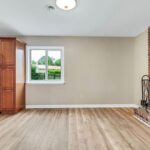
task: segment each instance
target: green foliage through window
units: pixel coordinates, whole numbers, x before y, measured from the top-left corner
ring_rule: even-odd
[[[37,62],[33,60],[32,59],[31,66],[31,80],[45,80],[46,78],[46,56],[42,56]],[[48,78],[49,80],[54,79],[61,79],[61,59],[54,60],[56,59],[49,57],[48,58]]]
[[[33,63],[31,66],[31,79],[34,80],[45,80],[45,73],[36,73],[36,67]]]

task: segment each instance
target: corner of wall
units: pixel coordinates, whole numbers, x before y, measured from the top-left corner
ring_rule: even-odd
[[[135,36],[134,45],[134,100],[135,104],[138,104],[139,106],[140,102],[142,93],[141,92],[141,77],[146,74],[148,74],[148,28],[147,30],[140,34],[136,37]]]

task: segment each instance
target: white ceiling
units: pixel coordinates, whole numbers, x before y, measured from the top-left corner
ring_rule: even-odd
[[[46,36],[135,36],[146,29],[150,24],[150,0],[78,0],[78,6],[76,9],[67,12],[60,10],[57,8],[53,11],[49,11],[46,7],[49,3],[54,4],[55,0],[0,0],[0,35],[25,35],[31,36],[29,35]]]

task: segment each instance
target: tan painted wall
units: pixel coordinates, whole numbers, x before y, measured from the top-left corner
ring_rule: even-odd
[[[33,46],[65,46],[65,79],[66,83],[63,85],[27,85],[26,90],[26,99],[28,105],[37,105],[60,104],[125,104],[134,103],[133,90],[134,86],[133,75],[133,62],[134,42],[134,38],[98,38],[76,37],[22,37],[23,40],[27,42],[28,45]]]
[[[141,77],[146,74],[147,76],[148,72],[148,30],[146,30],[146,31],[142,33],[135,38],[135,42],[134,55],[134,100],[136,104],[140,104],[141,96],[142,98],[141,89]]]

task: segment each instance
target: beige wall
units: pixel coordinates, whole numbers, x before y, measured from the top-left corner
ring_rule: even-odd
[[[133,67],[134,45],[134,38],[98,38],[76,37],[22,37],[23,40],[27,42],[28,45],[37,46],[65,46],[65,79],[66,83],[63,85],[27,85],[26,90],[26,100],[28,105],[37,105],[60,104],[134,104],[134,97],[133,91],[134,85],[133,76],[134,72]]]
[[[141,77],[146,74],[147,76],[148,72],[148,30],[146,30],[146,31],[142,33],[135,38],[135,42],[134,55],[134,101],[136,104],[140,104],[141,96]]]

